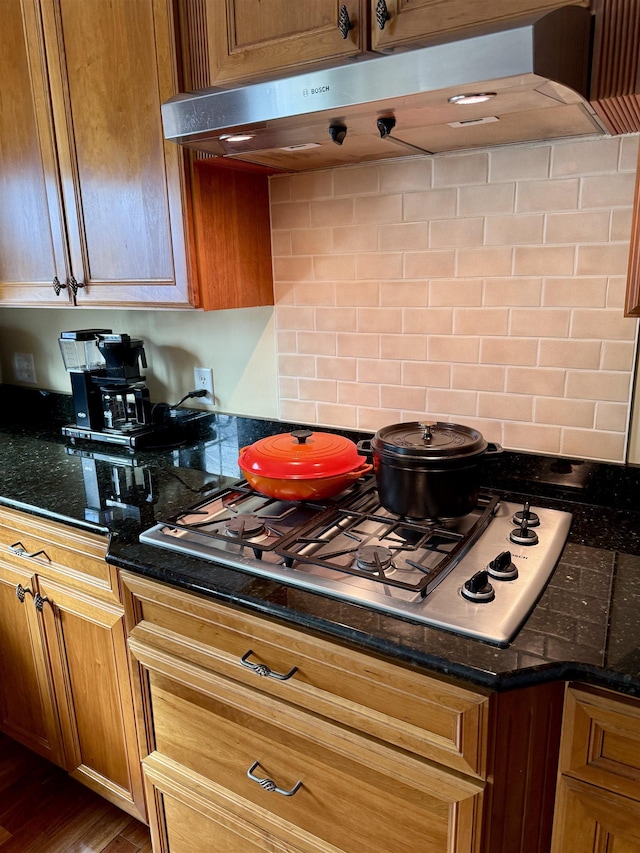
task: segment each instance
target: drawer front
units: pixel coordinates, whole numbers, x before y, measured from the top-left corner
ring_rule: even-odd
[[[285,626],[265,617],[256,617],[192,594],[123,572],[124,587],[130,591],[129,618],[132,638],[218,673],[417,754],[468,774],[485,776],[488,697],[420,673]],[[243,656],[253,668],[241,665]]]
[[[145,788],[150,809],[150,825],[154,850],[161,850],[167,853],[211,853],[216,850],[230,853],[340,853],[334,848],[294,827],[283,828],[282,822],[274,820],[267,812],[243,801],[203,779],[194,779],[179,766],[155,753],[144,761]]]
[[[0,552],[4,559],[37,574],[61,578],[71,585],[75,583],[86,584],[95,591],[116,589],[114,570],[105,561],[108,538],[0,506]]]
[[[155,751],[151,756],[179,764],[195,778],[208,780],[228,797],[264,812],[271,824],[294,827],[344,853],[387,853],[398,848],[398,832],[402,839],[401,849],[408,853],[473,851],[480,817],[483,783],[462,778],[388,747],[369,753],[367,739],[350,734],[348,742],[340,729],[309,715],[288,712],[282,704],[253,690],[213,678],[204,691],[185,682],[192,680],[189,669],[170,677],[157,671],[149,673]]]
[[[564,773],[608,790],[640,801],[640,701],[604,690],[578,685],[570,685],[567,691],[560,762],[560,770]]]

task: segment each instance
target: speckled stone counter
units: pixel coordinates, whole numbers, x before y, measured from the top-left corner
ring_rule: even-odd
[[[139,531],[238,477],[237,449],[267,434],[286,431],[294,426],[216,414],[204,420],[198,435],[177,444],[134,454],[104,445],[69,445],[59,432],[65,416],[65,395],[45,395],[23,407],[17,419],[14,404],[0,408],[0,504],[102,533],[110,539],[108,560],[119,567],[259,613],[426,670],[452,676],[493,689],[509,689],[556,679],[579,679],[640,697],[640,471],[635,468],[507,452],[484,467],[483,484],[513,501],[531,497],[533,503],[573,512],[573,524],[563,556],[536,608],[512,644],[502,649],[220,566],[138,543]]]

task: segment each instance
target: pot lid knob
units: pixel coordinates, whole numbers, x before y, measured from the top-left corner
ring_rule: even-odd
[[[306,440],[313,435],[313,431],[306,429],[299,430],[295,430],[290,433],[293,438],[300,444],[305,444]]]
[[[433,436],[431,429],[437,425],[433,422],[420,422],[419,425],[423,430],[423,440],[428,442],[432,440]]]

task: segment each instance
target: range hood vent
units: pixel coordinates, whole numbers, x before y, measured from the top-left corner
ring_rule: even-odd
[[[284,171],[301,171],[370,161],[529,141],[604,134],[604,130],[587,100],[592,15],[583,7],[567,6],[534,19],[511,21],[498,31],[458,36],[455,41],[434,44],[396,54],[369,58],[337,67],[224,90],[209,90],[174,97],[162,106],[165,138],[210,155],[260,164]],[[481,94],[490,96],[461,103],[458,96]]]

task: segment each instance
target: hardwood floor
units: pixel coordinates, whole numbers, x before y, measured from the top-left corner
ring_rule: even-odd
[[[66,773],[0,733],[0,853],[151,853],[150,835],[147,827],[69,777]]]

